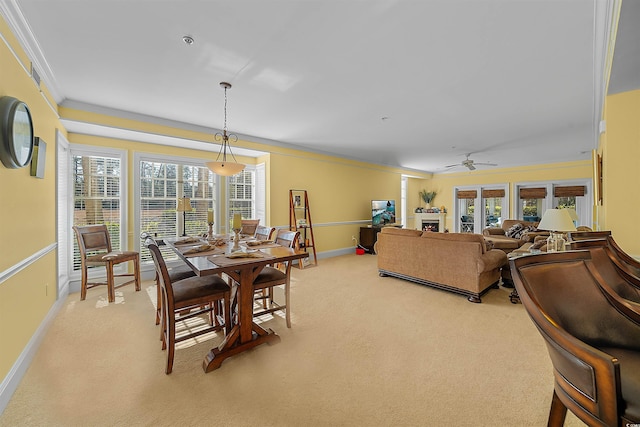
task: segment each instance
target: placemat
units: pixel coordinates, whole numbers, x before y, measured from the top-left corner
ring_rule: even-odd
[[[190,244],[191,245],[202,242],[202,239],[194,237],[185,237],[173,243],[173,244],[178,246]]]
[[[263,255],[259,258],[254,257],[246,258],[229,258],[225,255],[209,256],[207,259],[211,262],[217,265],[222,267],[231,266],[248,263],[252,263],[258,261],[262,261],[266,260],[275,259],[276,257],[258,251],[253,253]]]

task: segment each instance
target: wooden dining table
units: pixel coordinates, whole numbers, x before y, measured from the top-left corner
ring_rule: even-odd
[[[198,276],[216,275],[224,273],[238,283],[238,290],[236,295],[238,315],[237,319],[221,344],[209,351],[203,362],[203,368],[205,372],[209,372],[220,367],[223,361],[227,358],[264,343],[272,344],[280,341],[280,337],[271,329],[264,329],[253,321],[253,312],[254,294],[253,281],[266,265],[304,259],[310,255],[304,251],[298,250],[273,244],[266,247],[256,246],[254,250],[251,246],[243,246],[242,250],[248,252],[259,251],[261,258],[229,258],[230,252],[226,245],[222,246],[211,254],[200,254],[184,255],[184,248],[177,244],[181,239],[165,239],[165,243],[176,252],[179,257],[186,262]]]

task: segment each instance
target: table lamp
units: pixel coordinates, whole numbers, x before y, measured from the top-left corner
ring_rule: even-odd
[[[548,209],[545,212],[537,228],[542,230],[546,230],[550,231],[550,235],[547,240],[547,252],[553,252],[564,251],[566,240],[564,239],[563,232],[576,231],[576,228],[567,209]]]
[[[182,212],[183,214],[183,232],[182,237],[186,236],[186,212],[188,211],[192,211],[192,207],[190,202],[190,198],[184,197],[177,200],[177,206],[176,211],[178,212]]]
[[[565,208],[565,210],[569,213],[570,217],[573,222],[575,226],[577,226],[579,219],[579,218],[575,209],[573,208]]]

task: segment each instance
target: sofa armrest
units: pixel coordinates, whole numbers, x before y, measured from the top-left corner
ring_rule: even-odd
[[[508,265],[508,258],[505,252],[499,249],[493,249],[488,251],[484,254],[478,258],[478,272],[481,273],[486,271],[490,271]]]
[[[495,235],[506,236],[505,232],[502,228],[498,227],[488,227],[483,230],[483,235],[486,236],[490,236]]]
[[[536,237],[541,236],[546,238],[551,234],[547,231],[528,231],[523,234],[520,239],[521,243],[532,243],[534,242]]]

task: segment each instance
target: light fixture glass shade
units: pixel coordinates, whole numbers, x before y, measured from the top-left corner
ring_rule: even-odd
[[[179,212],[189,212],[193,210],[193,209],[190,202],[190,198],[184,197],[177,200],[177,206],[176,210]]]
[[[231,176],[241,172],[245,167],[245,165],[239,163],[226,161],[227,162],[214,161],[206,162],[206,166],[213,172],[219,175],[226,176]]]
[[[545,212],[537,228],[543,230],[561,232],[576,231],[576,228],[571,218],[567,209],[547,209]]]

